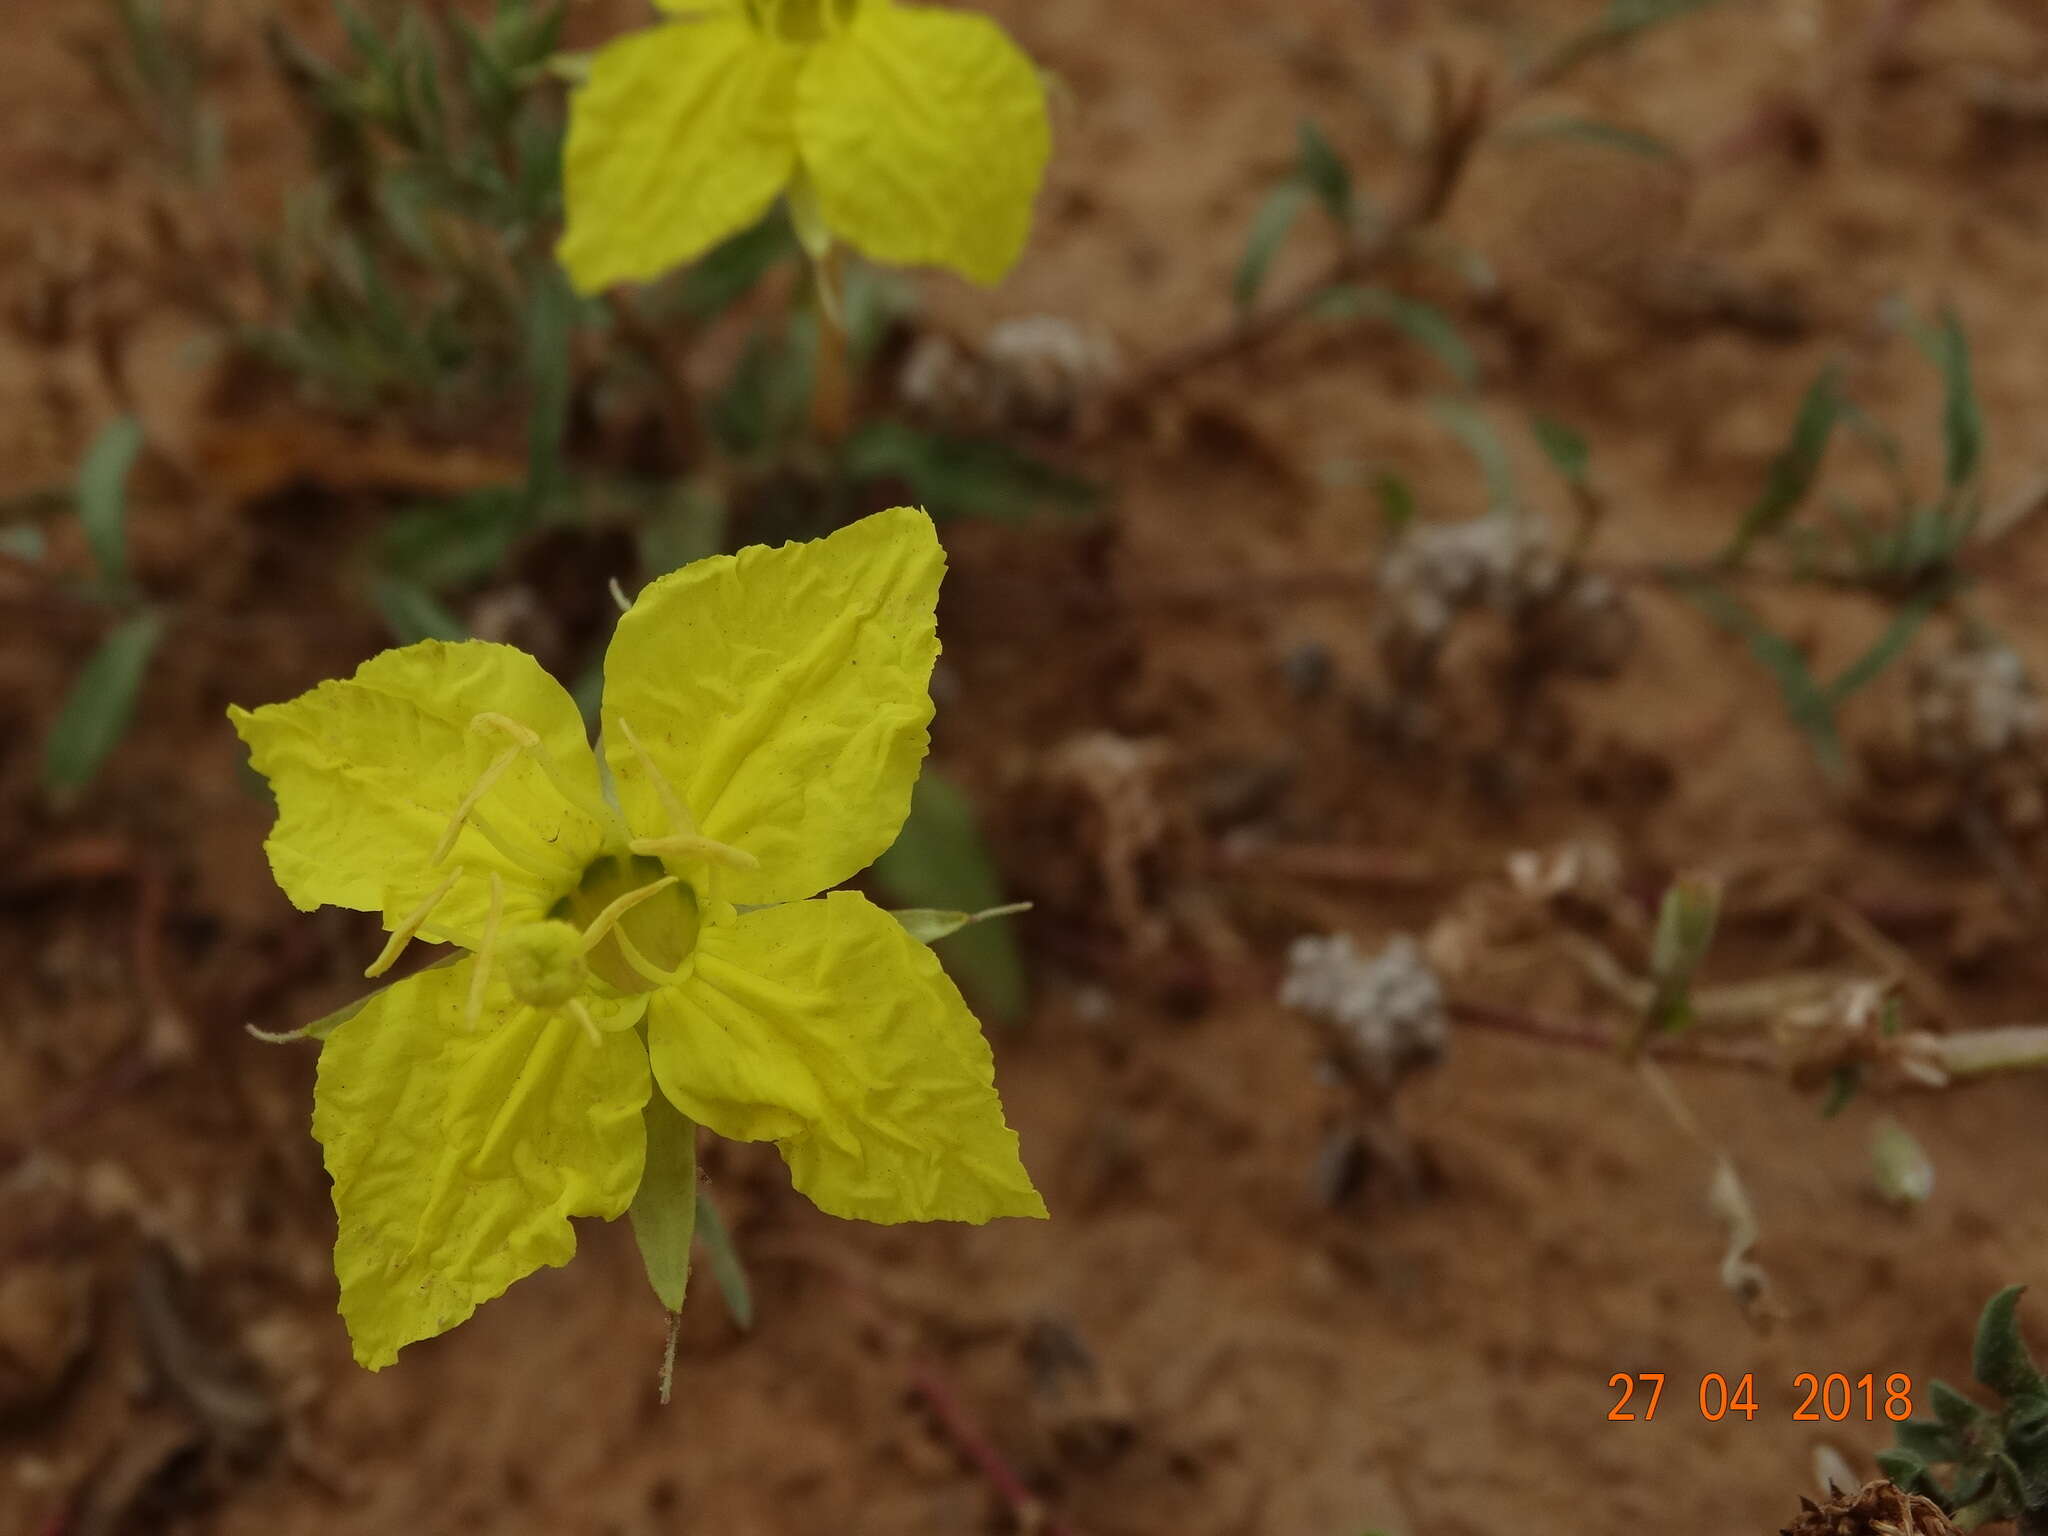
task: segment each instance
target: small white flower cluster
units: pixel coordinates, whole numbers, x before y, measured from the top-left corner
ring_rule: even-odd
[[[1916,740],[1923,755],[1932,761],[1952,765],[1981,763],[2038,746],[2048,737],[2048,714],[2020,655],[1998,641],[1967,642],[1918,664],[1913,675],[1913,720]]]
[[[905,403],[921,413],[950,425],[982,431],[1006,428],[1055,429],[1068,425],[1083,404],[1117,372],[1116,350],[1105,336],[1061,317],[1040,315],[1007,320],[994,327],[978,352],[946,335],[928,331],[915,342],[899,373],[898,386]]]
[[[1442,1059],[1450,1033],[1442,987],[1414,938],[1401,933],[1371,958],[1361,955],[1348,935],[1298,937],[1290,947],[1279,999],[1282,1004],[1336,1026],[1351,1057],[1375,1082],[1389,1086],[1408,1072]]]
[[[1461,612],[1486,609],[1519,622],[1544,617],[1554,638],[1573,658],[1598,667],[1617,652],[1615,641],[1629,621],[1620,591],[1606,576],[1577,567],[1554,548],[1540,527],[1493,514],[1455,523],[1422,524],[1410,529],[1379,563],[1374,576],[1379,598],[1377,625],[1382,642],[1419,657],[1434,653]]]

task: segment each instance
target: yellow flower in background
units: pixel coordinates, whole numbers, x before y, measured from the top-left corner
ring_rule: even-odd
[[[316,1082],[314,1124],[334,1186],[341,1305],[360,1363],[381,1368],[406,1344],[452,1328],[520,1277],[573,1255],[571,1217],[640,1214],[651,1124],[660,1137],[676,1112],[728,1138],[777,1141],[797,1187],[828,1213],[877,1222],[1045,1215],[994,1092],[992,1058],[978,1025],[931,952],[888,913],[838,885],[895,840],[925,753],[942,552],[925,514],[899,507],[818,540],[703,560],[652,583],[620,622],[606,657],[599,763],[571,697],[527,654],[503,644],[431,641],[388,652],[290,702],[229,713],[279,804],[267,850],[279,885],[300,909],[335,905],[380,912],[391,938],[367,974],[380,975],[414,936],[463,952],[374,994],[326,1033]]]
[[[994,283],[1015,263],[1050,149],[1044,90],[1031,60],[989,18],[872,0],[661,0],[674,19],[602,49],[573,97],[564,164],[567,228],[558,254],[578,289],[658,276],[753,223],[785,191],[808,244],[821,232],[840,238],[880,263],[948,266],[979,282]]]

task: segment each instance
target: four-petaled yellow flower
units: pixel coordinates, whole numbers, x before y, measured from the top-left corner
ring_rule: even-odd
[[[447,1330],[537,1266],[565,1264],[575,1248],[569,1217],[638,1215],[650,1134],[674,1144],[675,1111],[727,1138],[776,1141],[799,1188],[828,1213],[879,1222],[1045,1215],[1003,1117],[981,1029],[929,950],[858,893],[820,893],[859,872],[896,837],[926,748],[942,550],[924,513],[898,507],[818,540],[703,560],[651,584],[620,622],[607,656],[598,756],[567,693],[521,650],[499,644],[426,642],[386,653],[292,701],[229,714],[277,796],[278,821],[266,846],[279,885],[302,910],[328,904],[380,912],[391,939],[368,973],[381,974],[414,936],[467,952],[376,992],[323,1042],[313,1120],[334,1186],[341,1307],[361,1363],[381,1368],[407,1343]]]
[[[1021,251],[1050,147],[1044,91],[1031,60],[988,18],[875,0],[658,0],[676,18],[600,50],[573,99],[564,164],[567,228],[558,253],[577,288],[590,293],[617,281],[651,279],[751,224],[785,191],[806,243],[834,234],[881,263],[944,265],[986,284],[1001,278]]]

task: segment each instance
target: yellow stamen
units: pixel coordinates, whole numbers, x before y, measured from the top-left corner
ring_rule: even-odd
[[[551,882],[559,878],[561,872],[529,854],[523,853],[492,826],[479,811],[470,811],[467,824],[481,836],[508,861],[545,882]]]
[[[628,850],[636,854],[659,857],[665,855],[688,858],[699,858],[737,870],[748,871],[757,870],[760,866],[756,857],[742,849],[694,834],[684,834],[667,837],[633,839],[628,844]]]
[[[375,978],[389,969],[424,924],[434,909],[464,873],[463,867],[457,866],[425,899],[420,905],[394,928],[380,953],[364,973],[365,978]]]
[[[430,864],[438,864],[448,856],[480,800],[519,756],[519,747],[506,748],[497,755],[457,807],[430,859]]]
[[[602,1037],[597,1026],[581,999],[571,998],[565,1005],[566,1009],[581,1027],[592,1046],[601,1046]]]
[[[666,971],[650,961],[631,939],[622,926],[614,931],[614,935],[622,955],[629,967],[652,985],[658,987],[672,985],[681,977],[681,970]]]
[[[668,876],[619,897],[602,910],[584,933],[578,950],[578,954],[587,954],[601,942],[626,912],[668,887],[678,883],[677,876]]]
[[[678,836],[696,836],[697,826],[688,809],[656,766],[627,721],[620,717],[617,722],[640,766],[647,775],[661,803],[671,831]]]
[[[465,1005],[465,1024],[472,1032],[477,1028],[481,1017],[484,996],[503,909],[503,881],[495,871],[490,874],[491,902],[481,943],[476,951],[471,983]]]
[[[496,712],[482,712],[472,718],[471,731],[495,730],[511,737],[519,749],[530,757],[556,790],[573,806],[602,825],[624,831],[616,809],[578,784],[565,772],[537,733],[519,722]]]

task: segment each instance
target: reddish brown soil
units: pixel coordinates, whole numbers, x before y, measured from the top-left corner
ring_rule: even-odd
[[[250,1041],[347,998],[372,934],[352,917],[295,915],[270,881],[223,706],[288,697],[385,643],[351,562],[378,513],[317,421],[250,423],[206,405],[205,323],[166,300],[167,260],[141,215],[157,184],[70,45],[108,32],[85,7],[18,0],[0,75],[0,491],[61,483],[97,425],[124,402],[142,411],[157,451],[138,485],[137,569],[178,617],[136,728],[87,799],[59,814],[37,796],[35,745],[105,617],[43,572],[0,563],[0,1323],[12,1348],[90,1331],[75,1381],[0,1436],[0,1531],[67,1530],[65,1510],[158,1463],[183,1411],[146,1390],[133,1283],[145,1239],[166,1242],[197,1282],[194,1315],[258,1365],[281,1419],[250,1455],[192,1471],[207,1497],[133,1526],[220,1532],[961,1533],[1008,1528],[988,1485],[936,1428],[917,1384],[937,1380],[1072,1530],[1097,1536],[1775,1530],[1795,1512],[1823,1442],[1865,1474],[1884,1425],[1793,1423],[1797,1372],[1963,1377],[1976,1307],[2048,1261],[2039,1157],[2048,1083],[2020,1080],[1894,1104],[1939,1170],[1932,1202],[1901,1216],[1867,1195],[1872,1102],[1824,1121],[1813,1099],[1765,1077],[1674,1068],[1693,1113],[1744,1170],[1784,1320],[1759,1334],[1721,1289],[1705,1159],[1616,1060],[1468,1030],[1402,1097],[1401,1121],[1435,1174],[1418,1194],[1381,1179],[1337,1210],[1315,1196],[1317,1150],[1344,1107],[1310,1026],[1269,1001],[1280,945],[1311,920],[1370,941],[1427,927],[1512,850],[1605,835],[1641,880],[1702,863],[1777,888],[1962,915],[1900,936],[1974,1024],[2030,1017],[2048,975],[2037,935],[2016,921],[1964,971],[1955,933],[2001,898],[1968,848],[1859,830],[1751,662],[1682,602],[1639,593],[1641,637],[1621,675],[1552,694],[1556,740],[1499,777],[1463,748],[1397,757],[1278,684],[1279,658],[1306,639],[1329,645],[1343,680],[1369,672],[1364,596],[1296,597],[1257,576],[1371,553],[1371,498],[1322,474],[1334,460],[1401,468],[1437,516],[1477,509],[1477,477],[1423,409],[1442,374],[1391,334],[1313,326],[1191,385],[1086,452],[1114,499],[1086,528],[953,527],[939,760],[978,791],[1025,921],[1037,997],[1029,1022],[996,1038],[1000,1085],[1055,1220],[974,1230],[842,1226],[792,1194],[770,1150],[719,1146],[707,1163],[754,1273],[760,1322],[741,1336],[703,1283],[686,1317],[676,1406],[652,1400],[662,1326],[624,1227],[586,1229],[582,1252],[376,1376],[351,1365],[325,1262],[332,1218],[307,1121],[312,1055]],[[1999,500],[2042,473],[2048,130],[1989,124],[1970,94],[1984,78],[2041,79],[2048,28],[2034,0],[1927,4],[1874,56],[1883,0],[1732,0],[1580,75],[1550,104],[1651,130],[1694,154],[1685,172],[1591,147],[1505,149],[1476,167],[1449,225],[1500,270],[1503,298],[1476,306],[1434,272],[1409,276],[1465,325],[1503,420],[1538,409],[1586,431],[1617,505],[1609,557],[1694,556],[1726,536],[1823,357],[1844,357],[1860,399],[1932,455],[1937,382],[1876,319],[1886,297],[1957,306],[1975,341]],[[1367,93],[1413,106],[1428,48],[1466,68],[1598,8],[1591,0],[1002,2],[990,5],[1062,82],[1058,160],[1030,255],[994,295],[933,283],[934,305],[960,327],[1042,310],[1105,326],[1141,361],[1221,325],[1243,230],[1308,115],[1382,184],[1396,165]],[[1094,874],[1096,824],[1042,787],[1051,750],[1100,729],[1162,743],[1161,797],[1177,816],[1247,763],[1292,773],[1259,815],[1268,831],[1419,859],[1421,879],[1362,887],[1231,881],[1198,847],[1160,858],[1148,899],[1210,933],[1136,956]],[[221,23],[235,223],[259,227],[293,168],[282,113],[238,15]],[[1852,960],[1819,924],[1789,915],[1732,922],[1721,979]],[[2043,549],[2023,534],[1982,603],[2039,670],[2048,651],[2031,606]],[[1837,668],[1883,621],[1864,606],[1794,600],[1774,608]],[[1792,303],[1802,334],[1676,312],[1706,276]],[[1755,1374],[1756,1419],[1703,1423],[1693,1396],[1703,1373]],[[1070,1331],[1099,1373],[1060,1396],[1031,1366],[1049,1326]],[[1668,1375],[1656,1422],[1609,1423],[1612,1374]],[[1597,1020],[1597,998],[1548,971],[1529,1001]],[[1850,728],[1882,730],[1896,692],[1874,690]],[[83,546],[60,533],[51,566],[83,572]],[[1276,285],[1322,258],[1306,235]]]

